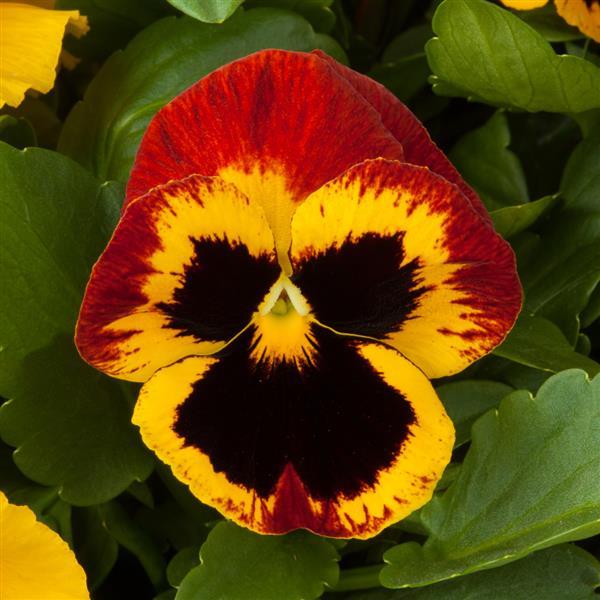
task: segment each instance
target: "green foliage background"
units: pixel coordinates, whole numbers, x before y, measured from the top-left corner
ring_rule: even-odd
[[[90,19],[91,33],[79,40],[67,40],[67,49],[83,59],[75,70],[60,72],[55,91],[0,114],[0,375],[0,487],[13,502],[25,503],[68,541],[85,567],[93,599],[313,600],[322,597],[341,600],[592,599],[599,584],[600,482],[600,165],[600,47],[558,18],[552,7],[516,14],[488,0],[149,0],[57,0],[58,8],[77,8]],[[105,377],[80,361],[71,337],[89,270],[115,227],[130,167],[144,129],[157,110],[188,86],[220,65],[258,50],[271,47],[307,51],[319,48],[383,83],[415,112],[490,209],[496,228],[514,247],[525,294],[524,310],[509,338],[490,356],[435,386],[457,428],[456,451],[431,503],[371,540],[336,542],[303,531],[277,537],[257,535],[233,525],[197,501],[143,446],[130,418],[137,388]]]

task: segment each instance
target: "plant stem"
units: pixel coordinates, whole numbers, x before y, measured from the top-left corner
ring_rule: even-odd
[[[591,40],[591,38],[587,38],[584,44],[582,57],[584,60],[587,56],[588,50]]]
[[[343,570],[340,573],[340,578],[337,584],[330,590],[333,592],[342,592],[356,590],[367,589],[381,586],[379,579],[379,573],[384,565],[375,565]]]

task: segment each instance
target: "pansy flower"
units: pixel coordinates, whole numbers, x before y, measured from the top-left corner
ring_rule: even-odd
[[[46,525],[38,521],[32,510],[25,506],[11,504],[4,494],[0,491],[0,598],[7,600],[80,600],[89,599],[84,571],[77,561],[74,554],[65,541]]]
[[[228,64],[195,84],[158,113],[144,135],[129,182],[126,208],[109,245],[94,268],[81,309],[76,338],[81,355],[95,367],[115,377],[144,382],[133,416],[145,442],[199,498],[240,524],[262,533],[282,533],[299,527],[334,537],[369,537],[427,502],[451,455],[455,432],[428,378],[455,374],[500,343],[513,324],[520,306],[520,288],[510,247],[494,232],[485,209],[408,109],[384,88],[318,52],[310,54],[268,50]]]
[[[600,42],[600,0],[554,0],[557,13],[569,24],[576,27],[583,33],[596,41]],[[546,6],[549,0],[500,0],[504,6],[518,10],[528,10],[540,8]]]
[[[39,0],[24,0],[18,3],[0,1],[0,102],[0,106],[8,105],[16,108],[23,100],[28,89],[32,89],[42,93],[48,93],[53,87],[62,44],[63,36],[67,33],[80,37],[88,31],[87,19],[76,10],[68,11],[52,9],[54,2]]]

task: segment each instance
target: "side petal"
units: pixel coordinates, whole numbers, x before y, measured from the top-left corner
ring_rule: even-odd
[[[260,533],[279,534],[303,527],[323,536],[369,538],[426,503],[449,460],[454,437],[452,425],[426,376],[396,351],[381,344],[351,339],[308,323],[303,344],[299,342],[296,325],[291,326],[295,343],[285,343],[287,354],[280,353],[281,334],[271,347],[262,339],[263,323],[239,336],[219,357],[189,357],[156,373],[143,387],[132,419],[140,428],[143,439],[201,501],[213,506],[229,518]],[[292,359],[289,348],[296,347],[296,355]],[[260,354],[254,351],[262,342],[264,346]]]
[[[9,503],[6,497],[0,491],[0,581],[2,598],[9,600],[78,600],[89,599],[86,583],[86,575],[66,542],[56,533],[42,523],[37,521],[34,513],[26,506],[20,506]]]
[[[76,332],[76,342],[82,357],[95,367],[111,375],[134,381],[145,381],[158,369],[186,355],[213,353],[247,326],[262,300],[281,273],[275,255],[273,237],[260,206],[251,202],[233,186],[219,179],[193,175],[181,181],[174,181],[153,190],[129,205],[107,247],[94,268],[83,301]]]
[[[345,78],[380,114],[384,125],[402,145],[404,150],[404,161],[416,165],[429,167],[433,171],[458,186],[463,193],[469,200],[476,212],[487,222],[491,223],[491,219],[484,205],[475,192],[464,180],[446,156],[431,139],[426,129],[413,113],[397,98],[382,85],[367,77],[339,63],[318,49],[313,52],[326,61],[337,73]]]
[[[511,247],[475,213],[458,188],[426,168],[379,159],[357,165],[310,196],[297,210],[292,223],[291,261],[294,271],[293,279],[320,322],[340,332],[373,337],[390,343],[430,377],[439,377],[456,373],[500,343],[513,325],[520,308],[521,291]]]
[[[31,88],[43,93],[50,91],[53,86],[63,38],[66,31],[77,36],[83,35],[88,29],[86,17],[81,17],[78,11],[67,11],[49,10],[35,6],[9,2],[0,2],[0,29],[2,33],[0,43],[0,107],[6,104],[15,107],[21,103],[27,90]]]
[[[286,251],[289,244],[289,225],[294,207],[310,193],[352,165],[365,159],[381,156],[396,159],[402,159],[402,147],[384,127],[378,114],[350,85],[316,55],[276,50],[266,50],[228,64],[205,77],[158,112],[149,126],[140,146],[127,188],[127,198],[131,200],[157,185],[195,173],[218,176],[234,184],[251,199],[262,203],[279,247]]]
[[[596,0],[555,0],[556,9],[558,14],[568,23],[576,27],[583,33],[597,42],[600,42],[600,3]]]

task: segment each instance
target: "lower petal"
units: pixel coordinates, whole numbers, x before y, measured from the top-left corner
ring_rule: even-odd
[[[323,536],[369,538],[426,503],[449,460],[454,438],[453,427],[427,378],[397,351],[383,345],[340,336],[307,321],[303,330],[295,323],[293,338],[275,350],[262,335],[264,324],[252,327],[216,357],[190,357],[157,372],[143,387],[133,416],[145,442],[199,498],[238,523],[259,532],[277,534],[303,527]]]

